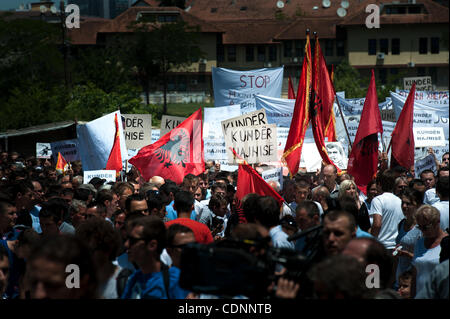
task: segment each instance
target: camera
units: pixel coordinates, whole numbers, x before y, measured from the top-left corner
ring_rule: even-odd
[[[219,295],[223,297],[230,297],[241,295],[251,298],[267,297],[270,293],[267,288],[272,282],[277,280],[275,273],[277,265],[281,265],[287,269],[284,277],[299,281],[300,276],[308,267],[308,259],[297,252],[289,249],[277,249],[268,246],[269,240],[262,239],[257,241],[225,239],[221,241],[207,245],[197,244],[189,244],[184,247],[181,256],[181,263],[180,286],[185,289],[198,293]]]

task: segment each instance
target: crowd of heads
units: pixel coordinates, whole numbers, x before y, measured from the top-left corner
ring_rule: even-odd
[[[432,238],[440,228],[441,213],[432,205],[424,205],[428,190],[434,189],[440,201],[448,201],[449,174],[448,153],[444,155],[437,171],[423,170],[416,178],[413,171],[402,167],[380,170],[368,184],[364,194],[350,175],[345,172],[339,173],[334,165],[325,165],[316,173],[300,172],[292,178],[285,177],[282,186],[274,180],[268,184],[285,199],[282,206],[274,197],[250,193],[241,198],[236,197],[238,173],[221,171],[220,164],[208,160],[205,164],[205,171],[199,175],[187,174],[180,185],[156,175],[146,181],[135,168],[113,183],[97,177],[88,181],[84,180],[81,162],[71,163],[70,171],[59,173],[51,159],[21,158],[17,152],[1,152],[0,160],[0,293],[5,298],[103,298],[105,286],[117,270],[118,259],[125,254],[130,264],[145,273],[162,271],[165,266],[162,256],[169,255],[170,266],[181,268],[183,248],[189,244],[201,242],[199,232],[206,230],[212,238],[208,243],[215,244],[229,240],[265,244],[239,246],[247,252],[259,257],[269,248],[291,248],[300,255],[308,257],[308,266],[302,275],[300,287],[286,294],[284,282],[272,283],[273,295],[325,299],[348,298],[411,298],[411,282],[415,275],[410,269],[395,279],[395,259],[391,251],[373,236],[359,236],[358,232],[371,233],[370,205],[374,198],[386,192],[392,193],[400,199],[405,220],[417,226],[426,238]],[[380,270],[380,283],[375,290],[367,286],[368,266],[376,264]],[[79,268],[79,289],[69,289],[67,282],[68,268],[71,264]],[[267,168],[263,165],[254,165],[259,174]],[[203,226],[187,223],[187,218]]]

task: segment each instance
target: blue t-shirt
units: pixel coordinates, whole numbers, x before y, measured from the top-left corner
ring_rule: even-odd
[[[130,276],[128,280],[121,298],[122,299],[185,299],[189,291],[182,289],[179,285],[180,269],[174,266],[168,269],[169,275],[169,291],[167,295],[164,282],[163,271],[146,274],[143,274],[141,270],[138,270]]]
[[[8,253],[9,267],[9,278],[7,287],[5,293],[6,299],[14,299],[18,297],[19,293],[19,280],[21,272],[23,272],[25,265],[24,260],[18,258],[9,248],[7,244],[7,240],[0,240],[0,245],[4,247]]]
[[[178,215],[176,211],[173,206],[174,205],[174,201],[173,201],[168,205],[166,207],[166,213],[167,211],[166,220],[168,221],[173,220],[178,218]],[[190,219],[195,220],[196,220],[196,215],[195,208],[191,213]]]

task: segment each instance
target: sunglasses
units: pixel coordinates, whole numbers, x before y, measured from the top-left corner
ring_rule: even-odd
[[[135,245],[135,244],[141,240],[142,240],[146,241],[145,240],[144,238],[138,238],[130,236],[129,235],[126,239],[129,243],[129,245],[130,247]]]
[[[148,207],[147,209],[135,210],[131,212],[133,214],[138,213],[145,214],[143,213],[148,213],[149,211]]]

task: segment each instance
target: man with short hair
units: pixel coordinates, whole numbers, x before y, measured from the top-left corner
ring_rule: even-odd
[[[428,204],[431,205],[438,201],[439,201],[439,197],[436,194],[435,186],[436,182],[436,177],[433,171],[429,169],[425,169],[420,173],[420,177],[423,182],[424,182],[426,189],[424,196],[424,204]]]
[[[128,252],[129,260],[135,263],[139,268],[129,278],[121,298],[124,299],[183,299],[187,297],[188,292],[180,288],[176,269],[167,268],[160,260],[160,256],[166,245],[166,228],[163,222],[158,217],[152,216],[146,216],[133,221],[130,226],[130,231],[125,246]]]
[[[441,166],[440,165],[441,169],[443,167],[449,167],[449,152],[445,152],[442,157]]]
[[[101,219],[105,219],[106,213],[107,213],[107,209],[105,205],[103,203],[99,202],[93,202],[87,205],[86,213],[85,214],[87,219],[89,219],[93,217],[96,217]]]
[[[145,197],[139,194],[132,194],[126,199],[125,206],[126,213],[127,215],[139,213],[145,216],[149,215],[149,211],[147,203]]]
[[[330,164],[325,166],[324,167],[322,171],[323,177],[323,184],[320,185],[313,189],[313,192],[317,187],[322,186],[326,186],[328,189],[330,193],[331,198],[335,198],[337,199],[339,191],[339,186],[336,182],[337,178],[337,169],[334,165]]]
[[[395,182],[395,174],[390,170],[386,170],[377,176],[376,180],[377,184],[382,190],[382,194],[376,197],[372,200],[371,207],[369,214],[373,219],[370,233],[382,243],[388,250],[392,250],[395,248],[396,244],[395,240],[398,234],[398,225],[404,216],[401,206],[402,204],[402,200],[393,194]]]
[[[195,236],[198,243],[208,244],[214,241],[209,228],[204,224],[196,221],[189,218],[194,207],[194,199],[191,193],[186,191],[179,191],[175,196],[174,207],[177,212],[178,218],[166,222],[166,226],[169,227],[173,224],[181,224],[188,227],[193,230]]]
[[[120,209],[119,204],[119,196],[110,190],[104,189],[100,191],[99,191],[96,196],[96,202],[101,203],[106,207],[106,213],[104,218],[113,225],[112,218],[113,214],[118,210]]]
[[[344,211],[333,211],[324,216],[323,227],[323,243],[326,255],[336,255],[341,253],[344,249],[348,242],[352,239],[356,237],[356,232],[357,228],[355,219],[352,215]]]
[[[5,197],[0,197],[0,239],[2,239],[6,234],[12,230],[16,222],[17,218],[16,207],[12,204],[14,203]]]
[[[208,208],[209,204],[210,198],[205,200],[200,201],[200,204],[197,204],[196,211],[196,217],[198,221],[202,220],[202,216],[208,216],[212,214],[211,210]],[[220,195],[224,197],[226,197],[227,193],[227,186],[225,183],[221,182],[215,182],[211,187],[211,197],[214,195]],[[229,211],[229,204],[227,208]]]
[[[296,223],[299,228],[299,232],[308,230],[321,224],[320,216],[320,212],[317,206],[313,201],[305,200],[298,205],[296,209],[295,218]],[[310,252],[304,252],[304,248],[309,245],[311,240],[314,240],[316,233],[312,232],[306,235],[299,238],[295,241],[295,249],[307,255]]]
[[[172,224],[167,230],[167,252],[170,257],[171,263],[167,266],[177,267],[178,269],[182,268],[180,266],[181,254],[183,246],[187,244],[196,242],[195,236],[193,232],[190,228],[180,224]]]
[[[42,231],[42,235],[47,236],[47,235],[70,234],[76,233],[74,227],[66,222],[64,221],[68,218],[69,210],[69,205],[63,200],[59,198],[54,198],[42,204],[42,208],[39,215],[39,218]]]

